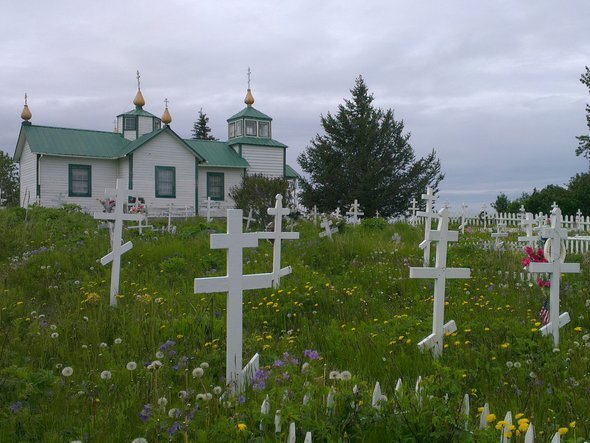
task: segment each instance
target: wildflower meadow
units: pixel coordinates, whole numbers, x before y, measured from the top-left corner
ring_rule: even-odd
[[[503,434],[508,441],[521,442],[531,422],[535,429],[535,441],[549,441],[557,431],[565,442],[583,442],[590,437],[590,284],[588,255],[568,255],[568,261],[580,263],[582,273],[564,275],[561,284],[561,310],[570,312],[571,322],[562,328],[559,348],[539,333],[539,314],[549,293],[545,282],[519,277],[528,260],[537,260],[533,251],[491,251],[480,245],[490,234],[471,228],[449,247],[448,266],[471,268],[471,278],[447,281],[445,315],[455,321],[458,329],[445,337],[443,354],[437,360],[416,346],[432,330],[433,280],[408,278],[410,266],[422,266],[423,229],[402,223],[390,224],[381,219],[366,219],[358,226],[341,225],[332,240],[319,237],[320,227],[306,220],[295,223],[300,239],[283,243],[282,263],[292,267],[292,273],[281,279],[280,288],[245,291],[243,301],[243,346],[245,362],[258,351],[261,365],[247,388],[233,394],[225,385],[226,294],[194,294],[193,278],[225,274],[226,251],[210,249],[210,233],[225,231],[225,222],[191,218],[176,221],[176,234],[124,230],[124,239],[133,241],[133,248],[122,257],[120,290],[116,307],[109,306],[110,268],[96,261],[110,250],[108,230],[98,229],[98,222],[70,205],[63,209],[9,208],[0,211],[0,442],[286,442],[290,432],[302,443],[309,433],[315,442],[498,442]],[[258,248],[244,249],[244,273],[268,272],[272,265],[272,243],[260,240]],[[511,424],[502,420],[508,410],[513,414]]]

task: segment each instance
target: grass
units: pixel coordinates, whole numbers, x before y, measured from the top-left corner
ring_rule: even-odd
[[[538,442],[548,440],[561,427],[566,441],[582,441],[590,435],[590,337],[588,256],[568,256],[568,261],[582,262],[582,274],[563,276],[561,309],[570,313],[573,321],[562,329],[559,351],[536,330],[537,314],[546,296],[540,288],[497,272],[521,272],[521,253],[484,251],[477,245],[490,234],[468,233],[449,249],[448,266],[472,268],[472,279],[447,281],[445,320],[454,319],[459,331],[445,338],[444,356],[436,360],[415,345],[432,331],[432,280],[409,280],[409,266],[422,266],[422,252],[417,246],[424,236],[420,228],[371,220],[358,227],[343,226],[332,242],[318,237],[319,229],[309,223],[299,222],[300,240],[284,242],[282,263],[293,266],[293,274],[282,279],[281,289],[248,291],[244,295],[244,361],[259,351],[263,368],[252,387],[237,398],[224,391],[225,361],[225,295],[193,295],[193,278],[225,274],[225,251],[209,250],[209,232],[225,232],[224,223],[192,219],[177,222],[177,235],[124,232],[135,246],[123,257],[118,308],[109,308],[110,267],[103,268],[96,260],[108,252],[108,234],[92,218],[76,211],[33,208],[26,215],[23,209],[0,210],[0,441],[45,441],[130,442],[141,437],[151,441],[285,441],[290,421],[296,422],[299,442],[311,430],[314,441],[498,441],[501,431],[494,427],[508,410],[534,422]],[[269,272],[273,246],[261,240],[259,248],[244,250],[245,272]],[[486,430],[479,430],[479,408],[487,402],[496,418]],[[377,380],[388,399],[378,411],[370,405],[373,386]],[[463,394],[470,395],[471,411],[467,418],[461,414]],[[270,414],[261,414],[261,404],[268,395]],[[275,432],[275,411],[280,410],[281,432]],[[420,401],[416,396],[415,382],[422,376]],[[523,441],[516,422],[512,441]],[[343,379],[329,377],[331,371],[346,371]],[[333,389],[334,406],[326,407],[327,396]],[[203,376],[193,372],[203,363]],[[72,368],[73,373],[65,377],[63,368]],[[391,240],[396,232],[402,240],[398,243]],[[126,369],[130,362],[136,363],[136,370]],[[152,370],[155,359],[163,365]],[[402,390],[394,390],[401,377]]]

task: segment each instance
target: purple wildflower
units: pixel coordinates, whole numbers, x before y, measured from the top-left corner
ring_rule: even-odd
[[[319,357],[319,353],[315,350],[306,349],[304,352],[304,357],[308,358],[311,360],[317,360],[321,357]]]
[[[139,415],[140,420],[145,423],[145,422],[149,420],[151,413],[151,405],[149,404],[145,404],[142,411],[140,411],[138,415]]]
[[[181,426],[179,422],[174,422],[171,427],[167,430],[169,436],[172,436],[181,429]]]
[[[276,360],[273,365],[275,367],[283,367],[285,364],[285,362],[281,360]]]
[[[16,414],[22,409],[23,405],[21,401],[17,401],[17,402],[11,405],[10,406],[10,410],[12,414]]]

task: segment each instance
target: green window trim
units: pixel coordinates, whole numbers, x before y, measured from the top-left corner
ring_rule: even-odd
[[[68,167],[68,197],[92,197],[92,172],[91,165],[69,164]],[[77,182],[86,182],[86,186],[87,192],[76,191]],[[74,176],[76,172],[85,171],[87,172],[85,180]]]
[[[176,198],[176,168],[167,166],[155,166],[155,198]],[[172,174],[170,192],[163,192],[161,187],[166,186],[168,183],[162,180],[160,173],[165,174],[170,171]]]
[[[223,201],[225,196],[224,177],[224,173],[212,172],[207,172],[207,197],[209,197],[214,201]],[[220,178],[220,182],[214,183],[212,182],[219,180]]]

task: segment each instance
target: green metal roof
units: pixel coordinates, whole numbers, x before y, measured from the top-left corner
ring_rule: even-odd
[[[256,137],[247,137],[238,137],[228,140],[227,144],[231,146],[237,144],[248,145],[286,148],[286,145],[273,139]]]
[[[272,118],[250,106],[248,106],[242,110],[228,119],[228,122],[242,118],[252,118],[260,120],[267,120],[271,122]]]
[[[292,179],[296,179],[301,178],[300,174],[297,173],[289,164],[285,164],[285,178]]]
[[[116,117],[124,115],[134,115],[139,116],[152,117],[157,118],[157,117],[150,113],[146,111],[141,107],[137,106],[135,109],[122,114],[120,114]]]
[[[32,125],[22,125],[22,129],[33,153],[84,157],[113,158],[119,158],[121,150],[130,142],[120,135],[112,132],[62,128]]]
[[[206,162],[203,166],[210,166],[234,168],[249,168],[249,163],[243,158],[238,155],[228,144],[224,142],[189,139],[190,140],[184,140],[189,147],[199,155],[204,158]]]

